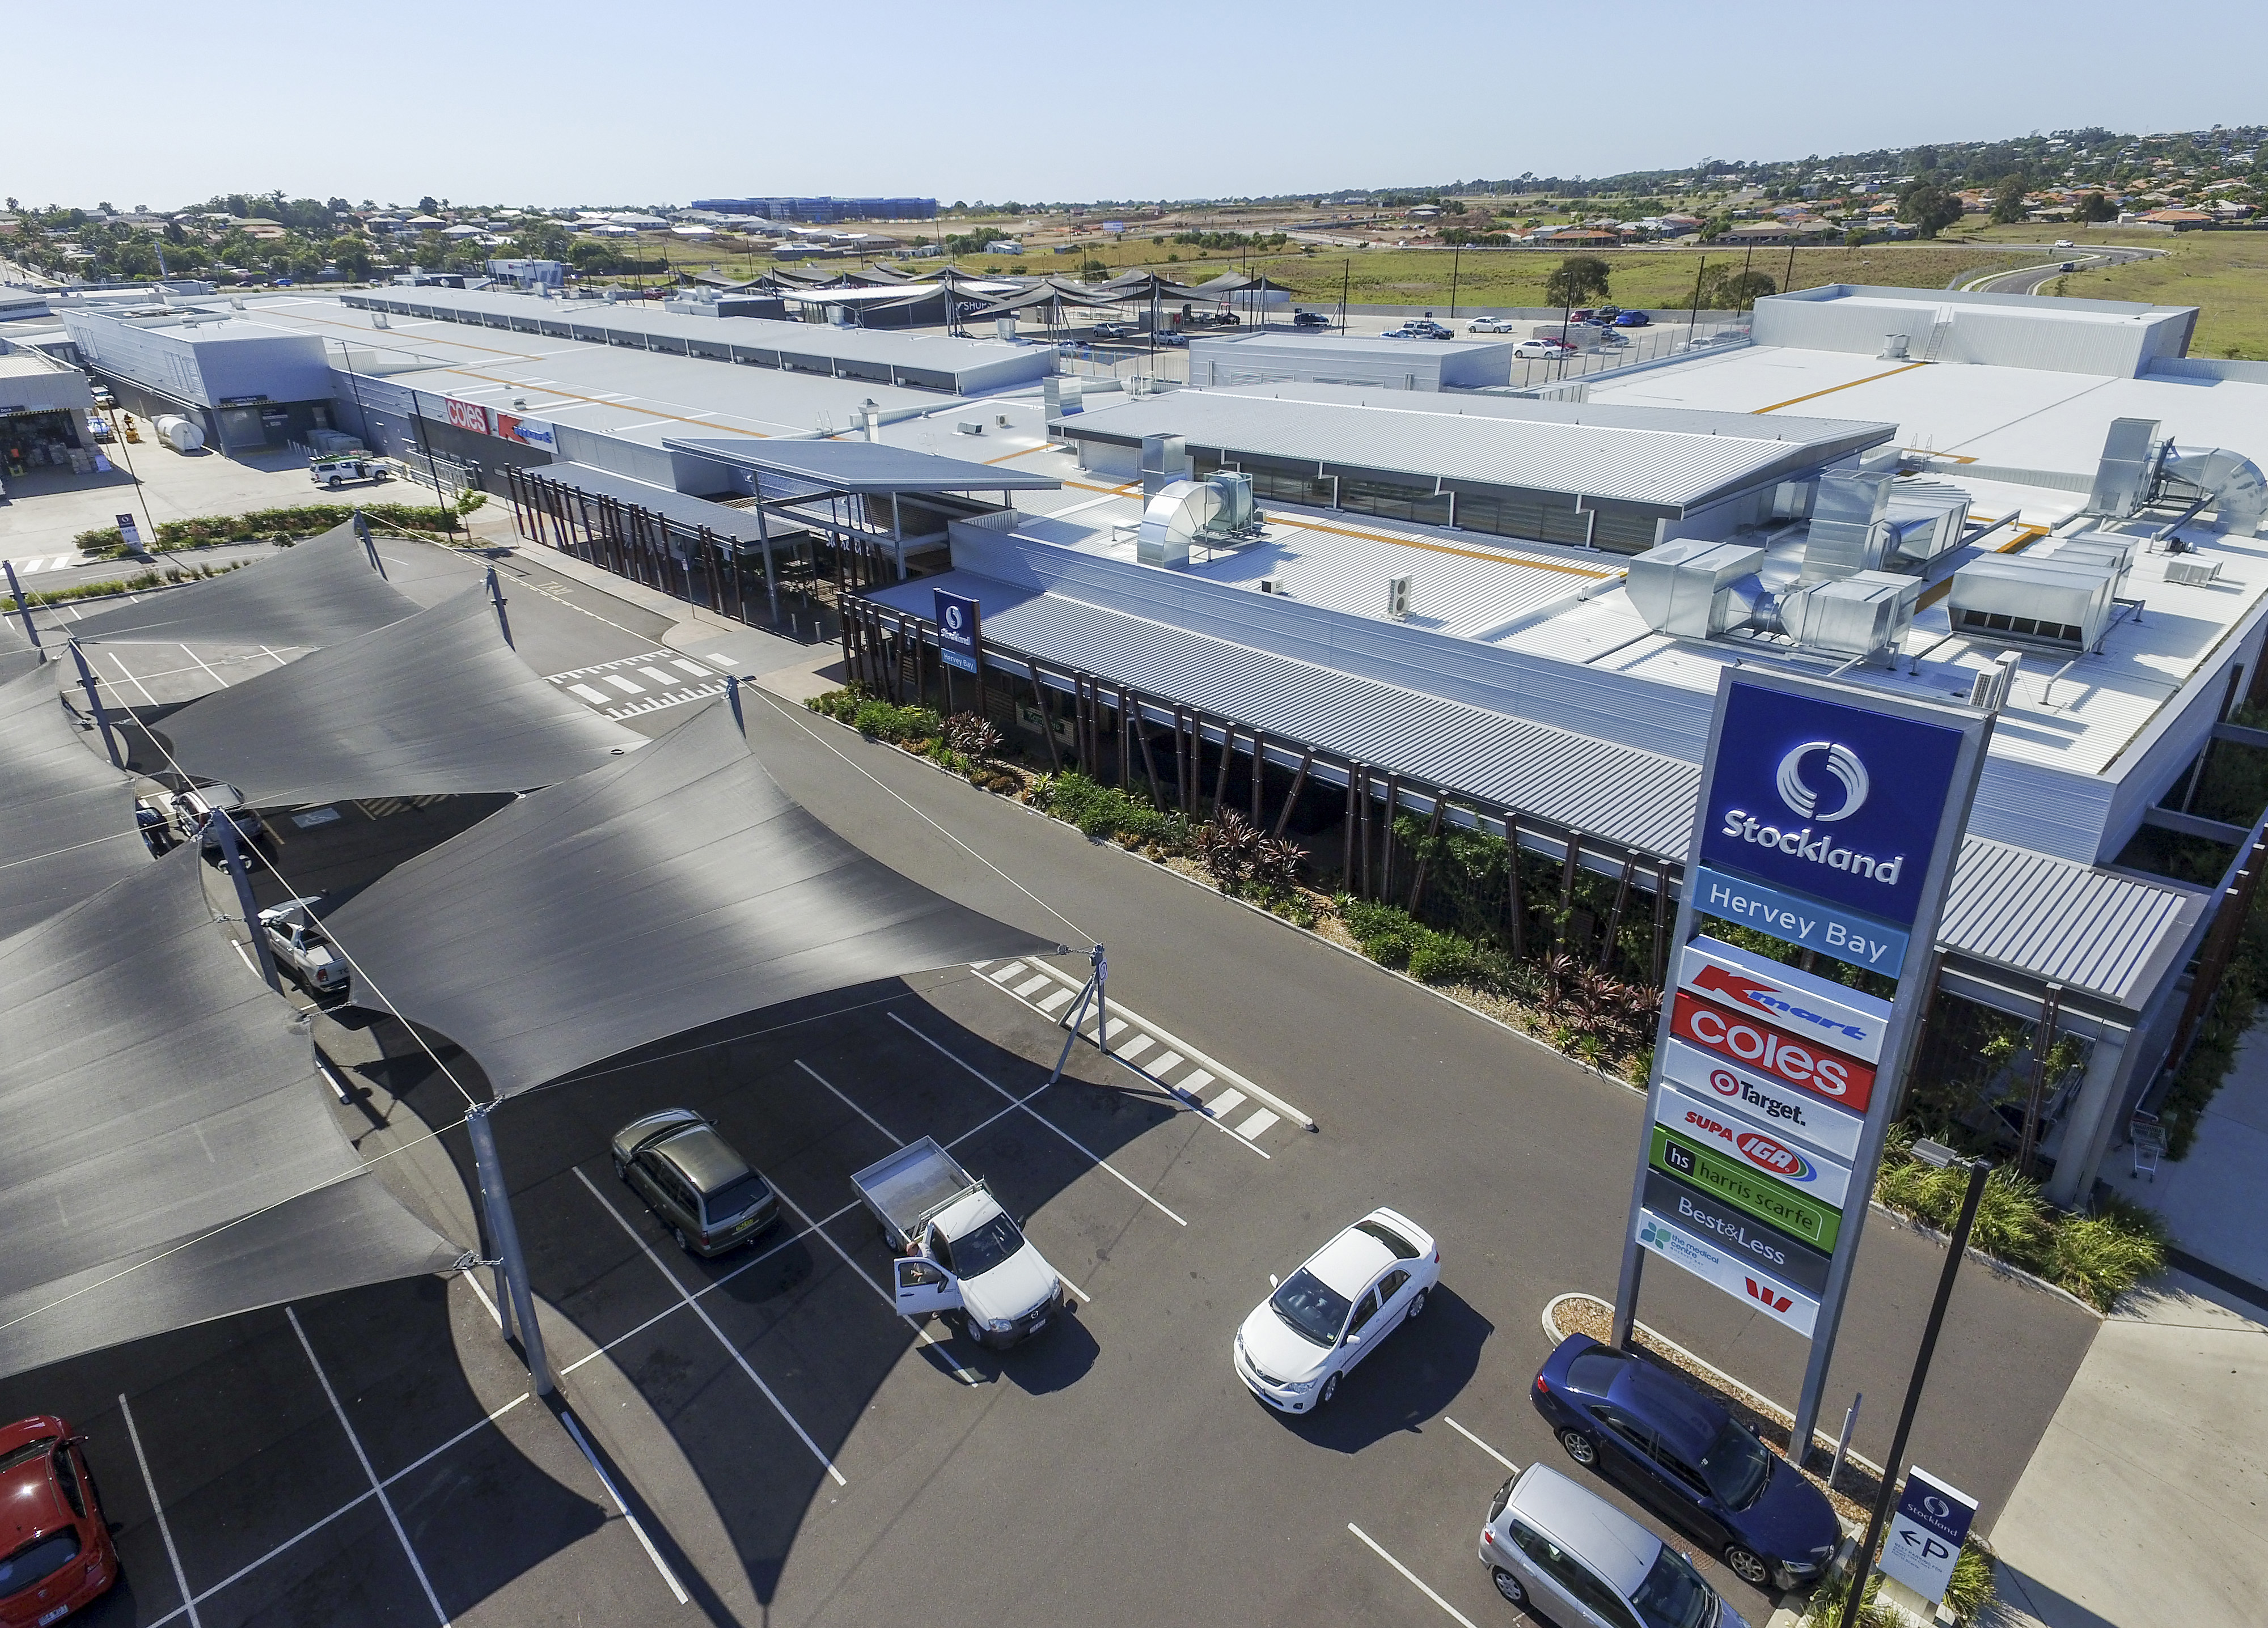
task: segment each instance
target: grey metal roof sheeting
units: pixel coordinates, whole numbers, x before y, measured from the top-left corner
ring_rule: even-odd
[[[717,537],[755,545],[763,535],[754,510],[740,509],[656,485],[593,466],[573,461],[529,466],[520,473],[528,479],[552,483],[593,495],[605,495],[659,515],[688,533],[705,526]],[[718,451],[703,455],[721,458],[732,444],[719,442]],[[783,522],[770,527],[775,535],[793,526]]]
[[[88,744],[59,699],[52,672],[35,669],[0,686],[0,937],[9,936],[80,901],[150,863],[148,851],[137,834],[131,780]]]
[[[458,837],[401,865],[332,915],[331,928],[354,948],[359,969],[378,981],[393,1009],[449,1037],[474,1054],[501,1096],[529,1089],[644,1043],[789,1000],[936,967],[1057,948],[932,892],[858,850],[791,799],[753,755],[728,704],[713,701],[643,752],[514,803]]]
[[[261,983],[216,926],[194,844],[0,945],[0,1010],[7,1014],[7,1042],[0,1050],[0,1375],[13,1374],[83,1352],[280,1302],[440,1268],[458,1252],[398,1204],[366,1170],[336,1125],[298,1014]]]
[[[2159,986],[2208,898],[2198,891],[2110,872],[1990,840],[1967,838],[1940,923],[1940,942],[1964,955],[2139,1008]]]
[[[1741,488],[1818,466],[1893,438],[1895,424],[1758,417],[1751,414],[1473,397],[1305,384],[1184,390],[1086,412],[1056,427],[1071,438],[1103,435],[1134,443],[1152,433],[1181,435],[1193,444],[1243,453],[1450,480],[1690,509]]]
[[[95,612],[71,625],[70,634],[83,642],[210,642],[288,648],[328,646],[401,620],[416,612],[417,604],[392,587],[371,565],[366,549],[350,521],[267,559],[220,576],[166,589]]]
[[[1057,490],[1064,485],[1060,478],[946,457],[901,446],[862,441],[812,441],[758,444],[718,438],[665,439],[665,449],[724,461],[740,467],[806,481],[821,489],[850,493],[932,492],[954,493],[978,490]]]
[[[874,590],[870,598],[928,620],[937,589],[977,598],[987,642],[1064,669],[1079,668],[1147,694],[1328,752],[1679,864],[1685,862],[1701,781],[1697,765],[1218,640],[1142,617],[961,571]],[[1940,942],[1950,951],[2137,1007],[2159,986],[2203,904],[2195,892],[1974,836],[1965,839],[1940,927]]]
[[[980,599],[986,640],[1064,668],[1078,667],[1278,737],[1439,785],[1616,843],[1676,860],[1684,853],[1698,793],[1698,768],[1692,764],[1174,628],[1154,620],[959,571],[878,590],[871,598],[927,619],[934,589],[973,594]]]
[[[535,675],[504,642],[485,590],[476,585],[401,623],[335,646],[203,698],[166,719],[160,728],[178,765],[193,775],[232,783],[255,805],[281,806],[367,797],[518,791],[556,783],[644,746],[644,737],[594,713]]]

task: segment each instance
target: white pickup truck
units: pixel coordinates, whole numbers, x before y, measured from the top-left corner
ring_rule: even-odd
[[[959,1311],[969,1336],[983,1346],[1004,1348],[1039,1332],[1065,1302],[1062,1280],[982,1182],[970,1177],[933,1139],[925,1137],[853,1175],[851,1184],[900,1256],[894,1263],[894,1296],[900,1313],[916,1318]]]
[[[322,931],[311,912],[319,898],[298,898],[259,913],[259,920],[275,960],[311,994],[319,996],[344,990],[350,979],[350,966]]]

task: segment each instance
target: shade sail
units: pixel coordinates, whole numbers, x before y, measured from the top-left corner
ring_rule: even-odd
[[[219,576],[172,588],[103,610],[71,624],[68,632],[83,642],[191,642],[264,645],[277,649],[329,646],[401,620],[416,612],[417,604],[394,588],[372,568],[367,549],[349,522],[269,558]]]
[[[0,942],[0,1010],[7,1014],[0,1084],[0,1375],[122,1341],[314,1293],[435,1270],[459,1253],[397,1203],[365,1169],[332,1118],[306,1030],[228,943],[206,901],[198,853],[191,844],[77,906]]]
[[[190,775],[233,784],[255,805],[275,806],[366,797],[517,791],[561,781],[645,744],[643,737],[591,711],[534,675],[505,642],[484,588],[475,587],[406,620],[324,649],[201,700],[165,720],[161,732],[177,764]]]
[[[109,764],[93,737],[84,736],[59,699],[52,672],[35,669],[0,686],[0,937],[6,937],[69,907],[150,863],[148,851],[137,835],[130,778]]]
[[[728,705],[717,701],[639,754],[518,801],[460,836],[401,865],[327,919],[358,964],[351,998],[441,1032],[473,1053],[500,1096],[521,1091],[654,1039],[801,996],[958,963],[1057,948],[936,894],[858,850],[791,799],[752,754]]]

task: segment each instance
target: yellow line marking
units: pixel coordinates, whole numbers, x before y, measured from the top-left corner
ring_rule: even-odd
[[[1049,444],[1044,443],[1041,445],[982,461],[988,466],[1000,464],[1018,458],[1052,450]]]
[[[1854,380],[1754,410],[1754,416],[1768,414],[1826,395],[1882,379],[1931,364],[1926,362],[1917,362],[1886,372]]]
[[[2051,527],[2036,524],[2019,525],[2012,539],[1999,546],[1994,552],[2004,554],[2017,552],[2050,533]],[[1917,610],[1930,608],[1946,598],[1950,590],[1953,579],[1949,576],[1923,591],[1917,600]]]

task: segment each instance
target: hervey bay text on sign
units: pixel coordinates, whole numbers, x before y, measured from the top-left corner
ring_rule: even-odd
[[[1800,1441],[1813,1426],[1889,1119],[1896,1111],[1942,902],[1991,726],[1982,714],[1792,674],[1742,669],[1723,676],[1674,943],[1670,997],[1663,1011],[1614,1323],[1616,1344],[1630,1340],[1643,1260],[1651,1254],[1716,1284],[1814,1342],[1794,1424]],[[1896,982],[1895,1001],[1820,974],[1837,962]],[[1696,929],[1713,919],[1764,936],[1737,945]],[[1812,972],[1791,964],[1800,950],[1830,957]]]

